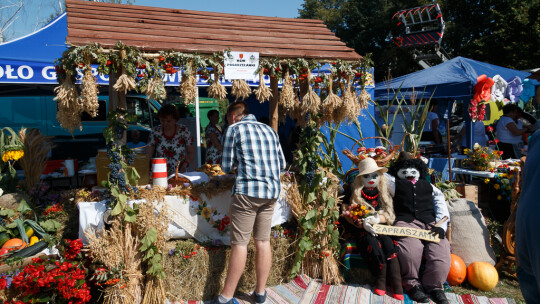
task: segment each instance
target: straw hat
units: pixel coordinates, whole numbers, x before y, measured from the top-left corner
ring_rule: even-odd
[[[388,169],[384,167],[379,167],[374,159],[368,157],[358,163],[358,175],[363,175],[368,174],[379,171],[382,173],[384,173],[388,171]]]

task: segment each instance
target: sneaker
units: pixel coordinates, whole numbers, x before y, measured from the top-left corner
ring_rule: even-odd
[[[253,295],[256,304],[262,304],[266,303],[267,292],[265,290],[264,295],[258,295],[254,290]]]
[[[443,290],[438,289],[430,292],[431,297],[435,303],[440,304],[449,304],[448,299],[447,299]]]
[[[421,286],[417,285],[407,291],[407,292],[412,300],[416,302],[423,303],[427,303],[429,302],[429,298],[424,292]]]
[[[232,299],[225,303],[221,303],[218,298],[214,299],[210,304],[241,304],[233,297]]]

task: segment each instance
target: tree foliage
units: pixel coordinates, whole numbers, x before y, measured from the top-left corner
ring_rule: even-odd
[[[442,41],[444,47],[451,57],[462,56],[511,68],[522,69],[536,67],[540,61],[540,52],[537,48],[540,44],[540,1],[500,0],[487,1],[483,0],[440,0],[440,5],[447,28]],[[349,46],[353,48],[360,54],[373,53],[376,70],[376,81],[385,80],[389,68],[394,77],[418,70],[419,66],[413,60],[411,50],[398,48],[389,39],[397,34],[395,23],[391,17],[399,10],[421,6],[433,2],[425,0],[305,0],[299,12],[300,18],[322,19],[328,27]]]

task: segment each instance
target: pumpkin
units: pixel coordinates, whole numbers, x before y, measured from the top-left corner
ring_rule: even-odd
[[[6,242],[2,247],[7,249],[10,251],[14,250],[18,250],[26,247],[27,244],[21,239],[17,238],[13,238]]]
[[[486,262],[473,262],[468,266],[467,271],[467,275],[469,283],[476,288],[485,291],[489,291],[493,289],[497,285],[499,277],[497,271],[494,266]]]
[[[454,254],[451,254],[451,264],[449,272],[447,278],[447,282],[451,285],[459,285],[464,282],[465,279],[467,274],[467,267],[463,260],[458,256]]]

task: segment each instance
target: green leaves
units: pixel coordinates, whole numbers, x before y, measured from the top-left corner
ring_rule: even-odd
[[[63,225],[57,221],[52,219],[49,219],[45,221],[40,221],[39,224],[43,229],[49,232],[56,232],[58,228],[59,228]]]
[[[141,245],[140,251],[143,252],[147,250],[152,247],[154,243],[157,239],[157,230],[153,227],[151,227],[146,233],[142,240],[141,239],[142,247]]]
[[[5,217],[10,217],[14,216],[15,213],[13,209],[4,209],[0,210],[0,216]]]

